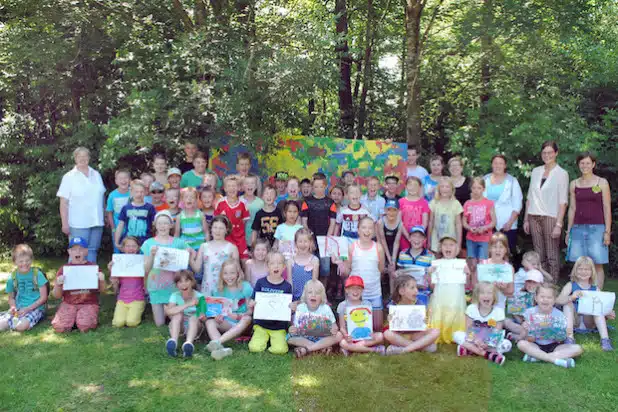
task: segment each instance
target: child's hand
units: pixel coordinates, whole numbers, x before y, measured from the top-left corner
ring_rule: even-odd
[[[482,349],[482,350],[486,350],[488,346],[484,341],[477,339],[476,338],[475,343],[474,341],[475,345]]]
[[[336,324],[333,324],[331,328],[331,333],[332,335],[336,335],[339,330]]]
[[[99,272],[98,275],[99,282],[100,281],[105,281],[105,276],[103,272]]]
[[[293,335],[297,334],[298,330],[298,328],[294,326],[290,326],[289,331],[289,333]]]
[[[202,314],[197,318],[201,321],[205,321],[207,319],[205,314]]]
[[[253,309],[255,306],[255,300],[251,300],[247,303],[247,307]]]
[[[186,248],[186,249],[189,254],[190,258],[190,259],[194,259],[195,253],[196,253],[194,249],[189,247]]]
[[[113,286],[118,286],[119,284],[119,278],[115,277],[111,277],[110,280]]]
[[[295,312],[299,303],[299,301],[293,301],[295,302],[291,302],[289,306],[292,311]]]
[[[583,291],[579,290],[574,292],[573,292],[570,298],[572,302],[573,301],[574,301],[582,297],[583,297]]]
[[[14,314],[17,313],[17,308],[15,306],[11,306],[9,310],[12,315],[16,315]]]
[[[435,266],[432,266],[428,268],[427,273],[428,274],[430,275],[434,273],[437,269]]]
[[[501,282],[495,282],[495,285],[498,289],[503,290],[506,288],[506,284],[505,283],[500,281]]]
[[[150,255],[154,257],[156,254],[158,250],[158,246],[153,246],[151,249]]]
[[[529,330],[529,323],[525,321],[524,321],[521,326],[527,331]]]
[[[220,314],[215,317],[215,321],[220,324],[221,323],[224,321],[224,316],[221,314]]]
[[[54,282],[58,285],[63,285],[64,281],[64,277],[65,276],[61,275],[56,278],[56,282]]]
[[[193,306],[197,306],[199,302],[198,303],[198,299],[194,298],[188,303],[189,308],[190,307]]]
[[[31,311],[25,308],[23,309],[21,309],[16,312],[16,316],[18,317],[22,317],[26,315],[26,314],[30,312]]]
[[[616,319],[616,315],[614,310],[612,310],[606,317],[607,319],[614,320]]]
[[[109,268],[107,269],[111,271],[113,265],[113,261],[110,261],[107,266]]]

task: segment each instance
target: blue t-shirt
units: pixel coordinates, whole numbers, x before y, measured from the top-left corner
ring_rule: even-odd
[[[130,192],[128,191],[125,193],[120,193],[117,188],[109,194],[107,199],[106,208],[106,212],[113,212],[114,228],[118,225],[119,220],[118,219],[121,211],[124,206],[129,203],[130,196]]]
[[[177,306],[181,306],[185,304],[185,302],[180,291],[175,291],[177,292],[172,293],[169,299],[169,304],[176,304]],[[183,313],[187,316],[194,315],[197,310],[197,306],[189,306],[188,308],[184,309]],[[197,291],[193,290],[194,298],[199,301],[200,298],[203,297],[203,294]]]
[[[152,224],[157,211],[152,204],[146,203],[140,206],[136,206],[131,203],[129,203],[122,208],[119,217],[119,222],[122,221],[125,225],[123,236],[133,236],[137,238],[141,245],[150,235]]]
[[[240,289],[232,290],[225,286],[222,291],[217,290],[213,291],[212,296],[215,297],[222,297],[228,299],[232,302],[232,307],[234,308],[233,313],[242,314],[247,312],[247,306],[246,306],[248,299],[252,298],[253,294],[253,289],[250,283],[246,281],[243,281]]]
[[[41,297],[39,289],[33,290],[34,285],[33,282],[33,272],[34,268],[31,268],[27,274],[22,274],[18,272],[14,272],[17,279],[17,291],[14,290],[13,277],[12,273],[6,284],[6,293],[16,293],[16,297],[15,297],[17,309],[22,309],[31,305]],[[37,278],[38,288],[49,283],[41,271],[38,269]],[[44,309],[43,305],[38,308]]]
[[[488,184],[486,188],[486,198],[494,202],[497,202],[502,194],[504,190],[506,182],[506,180],[499,184]]]
[[[256,292],[273,293],[283,293],[292,294],[292,285],[288,282],[284,280],[278,284],[274,284],[268,281],[267,277],[265,277],[257,280],[251,299],[255,299]],[[254,324],[258,325],[266,329],[273,330],[286,330],[289,322],[284,321],[264,320],[254,320]]]

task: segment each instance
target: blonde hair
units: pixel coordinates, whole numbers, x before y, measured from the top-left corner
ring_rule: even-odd
[[[181,190],[181,198],[185,201],[187,195],[193,194],[194,195],[196,200],[200,199],[199,198],[198,193],[196,188],[192,187],[187,187]]]
[[[254,194],[256,196],[257,196],[261,193],[262,189],[261,186],[261,181],[257,175],[253,174],[250,174],[243,178],[243,185],[245,180],[254,179],[256,188]]]
[[[270,265],[271,261],[275,259],[279,259],[285,266],[285,258],[283,254],[279,252],[269,252],[266,258],[266,261],[267,265]]]
[[[294,238],[294,244],[296,245],[298,241],[301,236],[307,236],[310,242],[309,251],[312,254],[315,250],[315,242],[313,234],[309,229],[303,227],[303,228],[300,229],[296,231]]]
[[[540,285],[539,285],[535,293],[535,297],[538,296],[542,288],[543,289],[544,289],[552,291],[552,294],[555,299],[557,295],[557,290],[555,285],[550,283],[547,283],[547,282]]]
[[[142,187],[145,191],[149,190],[150,189],[146,188],[146,185],[142,180],[138,179],[134,179],[130,184],[131,187],[130,187],[132,190],[135,186],[139,186]]]
[[[236,269],[237,278],[235,286],[240,288],[244,279],[244,275],[241,268],[239,264],[236,260],[232,259],[228,259],[222,263],[217,284],[217,291],[222,292],[226,286],[226,284],[223,277],[226,267],[232,266]]]
[[[450,200],[456,199],[455,198],[455,189],[454,185],[452,181],[449,177],[442,177],[438,179],[438,184],[436,188],[434,197],[437,201],[439,200],[443,200],[441,199],[440,190],[440,186],[445,182],[449,184],[451,188],[451,193]]]
[[[497,304],[498,300],[498,294],[495,285],[489,282],[480,282],[475,285],[472,296],[472,303],[479,305],[479,299],[480,293],[488,287],[492,289],[493,301],[492,305]]]
[[[240,184],[241,180],[236,174],[231,174],[233,175],[228,175],[224,177],[223,182],[224,188],[228,183],[232,182],[236,182],[238,186]]]
[[[203,186],[206,183],[206,179],[211,176],[213,176],[215,180],[215,184],[213,185],[216,186],[211,189],[216,190],[216,187],[218,184],[219,179],[216,173],[209,171],[205,173],[203,178],[202,181]]]
[[[544,270],[541,263],[541,259],[539,253],[533,250],[524,253],[522,257],[522,262],[526,261],[532,265],[533,267],[541,272],[546,283],[553,283],[553,278],[548,272]]]
[[[15,262],[18,258],[23,257],[28,257],[31,261],[33,258],[33,252],[32,248],[28,245],[24,243],[25,244],[19,244],[15,246],[12,250],[11,254],[13,262]]]
[[[319,280],[313,279],[307,282],[304,287],[302,295],[300,301],[306,304],[308,299],[306,297],[308,288],[313,288],[320,296],[321,300],[321,304],[326,304],[327,300],[326,292],[323,284]]]
[[[582,265],[587,265],[591,267],[592,273],[591,280],[591,284],[597,286],[597,273],[594,262],[590,257],[586,256],[580,256],[576,261],[574,265],[570,274],[570,282],[577,282],[577,273],[579,269]]]
[[[491,259],[491,250],[494,244],[500,243],[504,246],[506,250],[505,259],[508,262],[510,259],[511,255],[508,242],[508,239],[504,233],[500,232],[495,232],[492,236],[489,241],[488,245],[489,251],[489,256]]]
[[[485,189],[486,187],[486,183],[483,177],[475,177],[471,179],[470,186],[470,190],[474,184],[478,184],[479,185]]]
[[[362,194],[361,186],[357,183],[353,182],[355,183],[353,183],[349,185],[345,188],[345,194],[349,194],[350,190],[354,189],[358,189],[360,194],[361,192]]]
[[[448,167],[449,167],[453,164],[451,163],[458,162],[462,168],[463,166],[464,168],[465,163],[463,159],[459,156],[455,156],[451,158],[450,158],[447,163]]]

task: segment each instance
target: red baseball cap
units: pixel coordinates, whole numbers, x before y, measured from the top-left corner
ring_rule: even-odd
[[[359,276],[351,276],[346,280],[345,284],[345,288],[356,286],[360,287],[364,289],[364,283],[363,279]]]

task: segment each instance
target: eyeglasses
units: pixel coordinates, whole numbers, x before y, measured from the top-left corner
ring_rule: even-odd
[[[154,190],[156,191],[151,191],[152,194],[162,194],[165,192],[161,190]]]

